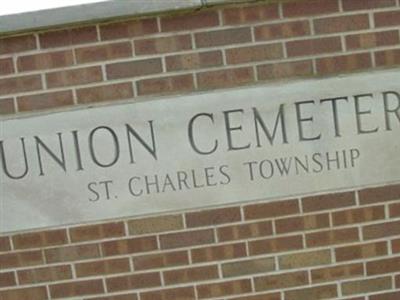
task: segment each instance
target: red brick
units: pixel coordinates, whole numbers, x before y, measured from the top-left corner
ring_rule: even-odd
[[[185,283],[194,282],[217,279],[219,276],[218,271],[218,267],[215,265],[211,266],[204,266],[187,268],[168,271],[163,272],[164,281],[166,285],[180,284]]]
[[[250,67],[242,67],[238,68],[221,70],[202,72],[197,74],[197,77],[199,89],[207,90],[208,89],[234,87],[251,83],[255,81],[253,69]]]
[[[250,255],[256,255],[279,252],[296,250],[304,248],[303,243],[303,239],[301,235],[297,235],[295,236],[291,236],[275,238],[260,240],[252,241],[248,242],[249,250]]]
[[[338,0],[310,0],[308,1],[293,2],[283,3],[283,13],[284,17],[291,17],[302,16],[317,15],[337,12],[339,11]]]
[[[210,284],[199,285],[195,288],[197,288],[198,298],[200,299],[226,296],[247,293],[251,292],[251,285],[250,280],[246,279],[242,280],[230,281],[226,282],[222,282]]]
[[[225,208],[208,210],[196,212],[187,213],[185,214],[186,226],[190,228],[191,227],[199,227],[204,226],[217,225],[227,223],[231,223],[241,221],[241,216],[240,207],[232,207],[230,208]]]
[[[91,280],[75,282],[67,283],[54,284],[49,286],[51,298],[61,298],[81,296],[95,294],[99,294],[104,293],[104,289],[102,279],[98,280]]]
[[[275,223],[276,233],[284,233],[300,231],[311,230],[329,227],[329,214],[319,214],[317,215],[310,215],[299,217],[293,217],[282,219],[276,220]]]
[[[13,62],[12,58],[3,58],[5,59],[0,59],[0,76],[7,75],[11,74],[15,72],[13,64]]]
[[[253,296],[246,296],[234,298],[230,299],[232,300],[281,300],[281,297],[280,293],[270,293],[266,294],[260,294]]]
[[[311,274],[312,282],[315,283],[328,282],[332,281],[334,282],[345,279],[357,277],[361,277],[364,275],[364,271],[363,264],[359,263],[360,264],[339,265],[341,266],[326,267],[318,269],[311,270]]]
[[[100,32],[101,40],[111,40],[116,39],[136,37],[140,36],[147,35],[158,32],[157,22],[155,18],[146,18],[148,19],[133,20],[129,21],[119,22],[102,25],[100,25]]]
[[[0,270],[11,268],[31,266],[40,265],[44,263],[42,252],[38,250],[34,251],[31,251],[11,253],[1,254],[0,257]]]
[[[11,250],[10,238],[6,236],[0,236],[0,252],[3,252]],[[3,101],[5,100],[0,100]]]
[[[395,278],[395,282],[396,288],[400,288],[400,275],[397,275]]]
[[[191,74],[181,75],[165,77],[156,78],[148,79],[141,80],[137,82],[138,90],[139,95],[164,94],[168,94],[182,92],[188,92],[194,90],[194,83],[193,78]]]
[[[173,52],[177,52],[192,49],[192,44],[190,35],[184,34],[186,35],[180,35],[170,36],[166,37],[152,38],[137,40],[134,42],[135,52],[136,55],[142,55],[159,54]]]
[[[70,265],[62,265],[60,266],[56,266],[40,268],[23,270],[17,271],[19,283],[22,284],[33,284],[45,282],[58,281],[63,280],[72,279],[72,271]]]
[[[374,261],[368,262],[366,264],[367,275],[374,275],[392,273],[396,272],[400,272],[400,257],[394,257],[396,258],[391,258]]]
[[[262,222],[251,223],[236,225],[228,226],[217,228],[217,232],[218,240],[223,242],[226,241],[238,240],[265,236],[272,235],[273,231],[272,230],[272,221],[266,221]]]
[[[115,43],[96,46],[84,47],[76,49],[75,52],[76,58],[78,63],[87,63],[91,62],[111,60],[121,58],[132,57],[133,53],[132,46],[130,42],[118,42],[120,43]]]
[[[66,247],[54,248],[45,250],[46,263],[64,262],[69,261],[81,260],[100,257],[99,249],[97,244],[88,244],[86,245],[70,246]]]
[[[36,49],[36,40],[34,35],[19,35],[21,36],[16,36],[1,38],[0,41],[0,55],[7,54],[12,54]]]
[[[3,300],[21,300],[25,299],[34,300],[42,300],[49,299],[47,295],[46,287],[42,286],[38,286],[40,287],[31,287],[19,289],[5,290],[0,291],[0,299]]]
[[[291,78],[296,77],[309,76],[313,74],[313,70],[312,61],[309,60],[305,61],[299,61],[283,63],[275,63],[257,66],[258,80],[269,80],[285,78]]]
[[[83,44],[97,41],[97,32],[95,26],[88,26],[86,27],[77,28],[58,30],[54,31],[50,31],[40,34],[39,35],[39,39],[41,48],[50,48],[67,46]]]
[[[307,247],[317,247],[330,245],[348,243],[352,242],[359,241],[359,236],[357,228],[346,228],[348,229],[330,230],[312,233],[310,233],[305,236],[306,242]]]
[[[196,47],[200,48],[209,47],[213,47],[227,45],[231,45],[249,42],[251,41],[251,33],[250,28],[246,27],[244,28],[239,28],[227,29],[197,33],[196,32],[195,37]]]
[[[279,18],[278,5],[274,4],[267,4],[263,5],[256,5],[236,7],[228,8],[224,9],[222,13],[223,19],[223,23],[226,25],[235,25],[256,22],[267,21],[277,19]]]
[[[283,201],[269,203],[253,204],[244,206],[244,214],[246,220],[252,219],[271,218],[288,215],[300,213],[299,204],[297,200],[287,200]]]
[[[167,249],[184,247],[188,247],[196,245],[210,244],[215,242],[214,239],[214,234],[212,229],[205,229],[207,230],[188,231],[179,233],[175,233],[167,234],[160,235],[160,241],[161,249]]]
[[[0,288],[8,287],[10,286],[14,286],[16,285],[16,281],[14,272],[3,272],[1,273],[0,274]]]
[[[193,13],[188,14],[180,15],[165,16],[160,18],[161,30],[163,32],[177,31],[186,30],[190,30],[202,28],[211,27],[219,25],[218,11],[201,11]]]
[[[5,99],[0,99],[0,115],[14,114],[15,113],[14,100],[13,98],[7,98]],[[3,251],[4,251],[2,247],[3,247],[1,239],[3,238],[1,236],[0,239],[0,252]]]
[[[395,26],[399,26],[400,24],[400,10],[392,10],[394,11],[379,12],[374,14],[374,18],[375,26],[378,27]]]
[[[288,291],[287,290],[284,294],[285,296],[285,300],[307,300],[314,299],[312,300],[323,299],[336,299],[337,297],[337,286],[335,285],[326,285],[324,286],[313,287],[307,288]]]
[[[355,196],[354,192],[345,192],[343,193],[327,194],[315,196],[307,197],[302,199],[302,204],[304,212],[311,212],[323,210],[327,210],[339,208],[344,207],[352,206],[356,204],[355,200]]]
[[[88,298],[84,300],[138,300],[138,298],[137,294],[129,293],[130,294],[117,295],[102,297]]]
[[[182,300],[195,299],[194,287],[183,287],[181,288],[167,289],[154,291],[146,292],[140,294],[141,300]]]
[[[307,272],[300,271],[298,272],[285,273],[277,275],[269,275],[255,278],[254,281],[256,291],[272,290],[277,289],[281,290],[285,288],[293,287],[297,286],[306,285],[309,283],[308,276]]]
[[[377,243],[372,243],[359,245],[349,246],[337,248],[335,250],[336,261],[340,262],[353,260],[360,259],[364,259],[379,256],[387,255],[388,251],[386,242],[379,242]]]
[[[131,77],[135,77],[153,74],[162,73],[162,68],[161,59],[155,58],[156,59],[151,59],[131,61],[122,62],[106,65],[107,79],[117,79]]]
[[[64,51],[51,52],[22,56],[18,57],[17,62],[18,71],[22,72],[26,71],[45,70],[45,69],[60,68],[71,66],[74,64],[73,58],[73,54],[71,50],[62,50]]]
[[[209,52],[201,52],[170,56],[165,58],[167,71],[175,71],[196,69],[221,66],[223,64],[222,55],[221,51],[211,51]]]
[[[365,226],[362,229],[364,239],[368,240],[371,239],[381,238],[391,236],[400,235],[400,221],[396,221],[394,222],[390,222],[377,224],[373,225]]]
[[[63,71],[59,71],[46,74],[46,78],[47,86],[50,88],[79,85],[93,83],[102,81],[103,79],[101,68],[96,66],[97,67],[91,67],[75,69]]]
[[[132,82],[125,82],[127,83],[122,83],[106,85],[77,89],[76,94],[77,92],[77,97],[78,103],[89,103],[118,100],[133,98],[134,96]]]
[[[65,244],[68,242],[67,239],[66,231],[64,228],[59,230],[55,230],[38,232],[22,234],[19,234],[12,237],[13,244],[15,249],[24,249],[33,248],[46,247]]]
[[[392,252],[395,253],[400,253],[400,239],[396,239],[398,240],[392,240]]]
[[[340,42],[340,37],[326,37],[324,38],[318,38],[296,41],[291,41],[286,43],[287,51],[289,57],[302,56],[308,56],[327,53],[340,52],[342,51],[341,40]]]
[[[86,241],[103,239],[108,238],[120,237],[125,235],[125,230],[123,222],[116,222],[114,223],[109,223],[94,225],[89,225],[77,227],[70,228],[69,231],[72,242],[79,242]]]
[[[400,217],[400,203],[394,203],[389,206],[389,213],[391,218],[393,218]]]
[[[159,273],[155,272],[156,273],[149,273],[129,275],[114,277],[106,279],[107,290],[110,292],[143,288],[156,287],[161,286],[161,279]]]
[[[174,252],[170,252],[155,254],[145,255],[132,258],[135,271],[136,270],[143,270],[163,268],[170,267],[185,265],[189,265],[189,259],[187,251],[178,251]]]
[[[259,61],[271,60],[278,59],[283,57],[283,49],[282,44],[278,43],[276,44],[272,44],[252,46],[246,47],[227,49],[226,54],[227,64],[238,64]]]
[[[342,291],[343,295],[364,294],[383,290],[387,290],[392,288],[392,281],[391,277],[381,277],[383,278],[366,279],[342,283]]]
[[[369,299],[372,300],[398,300],[400,297],[400,291],[391,292],[382,294],[378,294],[369,296]]]
[[[96,261],[92,261],[84,263],[78,263],[75,265],[76,275],[78,277],[96,276],[101,275],[121,273],[132,271],[130,269],[130,263],[128,258],[119,258],[121,259],[100,260]]]
[[[361,10],[379,8],[394,6],[396,5],[395,0],[378,0],[380,1],[372,0],[342,0],[343,8],[346,11]]]
[[[399,200],[400,198],[400,184],[396,184],[398,185],[391,185],[373,188],[369,188],[359,191],[360,204],[364,205],[369,204],[381,202],[383,202],[395,200]]]
[[[351,209],[332,213],[333,226],[352,224],[373,221],[385,218],[385,210],[384,206],[373,206],[375,207],[370,207]]]
[[[316,63],[317,73],[320,74],[328,74],[337,73],[352,72],[360,70],[372,68],[372,64],[371,55],[368,53],[362,53],[360,54],[354,54],[342,56],[330,57],[325,58],[317,59]]]
[[[314,29],[316,34],[322,34],[342,32],[367,29],[369,28],[369,19],[367,14],[359,14],[361,15],[341,16],[337,17],[321,18],[314,20]]]
[[[255,34],[255,38],[257,41],[272,40],[287,38],[298,37],[310,35],[311,31],[310,30],[310,26],[308,21],[302,20],[304,21],[296,21],[280,23],[260,25],[261,26],[256,26],[254,30]]]
[[[18,107],[19,111],[29,111],[42,110],[61,107],[72,105],[74,104],[72,91],[62,91],[58,92],[46,93],[24,96],[18,97],[17,98]]]
[[[16,77],[0,79],[0,95],[4,95],[31,91],[40,90],[42,89],[42,84],[40,75],[27,75],[29,76]]]
[[[242,257],[246,257],[246,248],[245,243],[236,243],[238,244],[233,244],[213,246],[209,246],[202,248],[195,249],[191,250],[192,261],[196,263],[213,261],[217,261]]]
[[[153,235],[149,237],[145,237],[128,239],[117,240],[105,242],[101,244],[103,256],[107,256],[124,254],[144,252],[155,250],[158,248],[156,239]]]
[[[394,30],[389,31],[375,32],[359,34],[350,35],[346,36],[346,45],[347,49],[366,49],[380,46],[384,46],[395,45],[400,43],[398,32]]]

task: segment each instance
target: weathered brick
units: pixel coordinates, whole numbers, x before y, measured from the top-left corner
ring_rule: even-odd
[[[179,230],[183,229],[183,220],[182,215],[168,215],[166,216],[156,217],[152,217],[140,219],[136,219],[128,221],[128,226],[129,234],[134,235],[162,232],[169,231]]]
[[[188,14],[188,13],[182,15],[178,15],[166,16],[160,18],[161,30],[163,32],[167,32],[185,30],[190,30],[202,28],[211,27],[219,25],[218,11],[209,10],[207,11],[202,11]]]
[[[18,71],[22,72],[27,71],[42,70],[56,68],[61,68],[71,66],[74,64],[73,58],[73,54],[71,50],[61,50],[63,51],[50,52],[31,55],[21,56],[17,58],[17,65]]]
[[[42,90],[42,84],[40,75],[26,75],[28,76],[16,77],[6,78],[0,79],[0,95],[4,95],[31,91]]]
[[[131,82],[122,83],[106,85],[77,89],[76,94],[77,92],[77,97],[78,103],[91,103],[98,102],[119,100],[133,98],[134,96],[133,87]]]
[[[303,285],[307,285],[309,283],[308,276],[307,272],[303,271],[298,271],[300,272],[285,273],[277,275],[270,275],[259,277],[254,278],[255,290],[258,291],[279,289],[281,290],[285,288],[294,287]]]
[[[117,22],[108,24],[100,25],[100,32],[101,40],[109,40],[135,37],[147,35],[158,32],[157,21],[155,18],[145,18],[147,19],[133,20],[121,22]]]
[[[241,68],[229,69],[213,71],[202,72],[197,74],[198,85],[199,89],[203,89],[205,90],[209,89],[222,88],[233,87],[237,86],[251,83],[255,81],[253,69],[250,67],[243,67]]]
[[[109,223],[94,225],[89,225],[77,227],[73,227],[69,229],[69,232],[72,242],[78,242],[111,238],[124,236],[125,234],[124,224],[121,222],[115,222],[113,223]]]
[[[272,40],[287,38],[306,36],[311,34],[309,21],[302,20],[304,21],[295,21],[279,23],[271,24],[259,25],[254,28],[255,38],[257,41]]]
[[[324,286],[313,287],[307,288],[288,291],[287,290],[284,294],[285,296],[285,300],[307,300],[314,299],[312,300],[327,299],[333,299],[337,297],[337,289],[336,285],[326,285]]]
[[[4,272],[0,273],[0,288],[8,287],[17,285],[16,284],[16,281],[14,272]]]
[[[61,107],[73,105],[74,104],[72,91],[70,90],[68,91],[61,91],[57,92],[45,93],[30,95],[18,97],[17,98],[18,107],[19,111],[29,111],[42,110]],[[39,243],[39,240],[34,241]]]
[[[130,271],[130,263],[128,258],[122,258],[118,259],[112,259],[106,260],[92,261],[84,263],[78,263],[75,265],[76,275],[78,277],[96,276],[101,275],[121,273],[128,272]]]
[[[299,231],[303,231],[317,229],[329,227],[329,215],[324,213],[325,214],[310,215],[298,217],[292,217],[281,219],[276,220],[275,223],[276,233],[286,233]]]
[[[338,0],[310,0],[308,1],[293,2],[283,3],[283,13],[284,17],[293,17],[302,16],[317,15],[337,12],[339,11]]]
[[[195,35],[195,39],[196,47],[200,48],[221,46],[226,45],[231,45],[249,42],[251,41],[251,33],[250,28],[239,28],[227,29],[197,33]]]
[[[345,228],[347,229],[329,230],[318,232],[310,233],[305,236],[306,242],[307,247],[318,247],[330,245],[340,244],[354,242],[359,241],[359,236],[357,228]]]
[[[15,72],[12,58],[3,58],[5,59],[0,59],[0,76],[8,75],[11,74]]]
[[[217,228],[217,232],[218,240],[223,242],[226,241],[246,239],[250,238],[266,236],[272,235],[273,231],[272,230],[272,221],[264,221],[262,222],[248,223],[244,224],[234,225]]]
[[[369,296],[369,299],[372,300],[398,300],[400,297],[400,291],[396,292],[392,292],[380,294],[373,295]]]
[[[400,184],[396,184],[398,185],[391,185],[373,188],[369,188],[365,189],[359,191],[360,204],[364,205],[369,204],[381,202],[391,201],[400,199]]]
[[[371,54],[367,53],[361,53],[359,54],[355,54],[323,58],[317,59],[316,64],[317,74],[328,74],[337,73],[352,72],[365,69],[370,69],[372,66]]]
[[[389,30],[391,31],[374,32],[359,34],[350,35],[346,36],[345,40],[347,49],[365,49],[382,46],[386,46],[395,45],[400,43],[400,39],[397,30]]]
[[[400,239],[394,239],[396,240],[392,240],[391,245],[392,243],[392,252],[395,253],[400,253]]]
[[[167,71],[175,71],[197,69],[221,66],[223,63],[222,55],[221,51],[211,51],[207,52],[201,52],[185,54],[169,56],[165,57]]]
[[[343,16],[323,18],[316,19],[312,22],[314,22],[314,29],[316,34],[322,34],[343,32],[368,29],[370,27],[369,22],[369,18],[367,14],[361,14],[359,15]]]
[[[168,94],[182,92],[188,92],[194,90],[194,84],[193,77],[190,73],[186,75],[181,75],[165,77],[156,78],[148,79],[141,80],[137,82],[138,92],[139,95],[164,94]]]
[[[188,251],[176,251],[174,252],[170,252],[155,254],[144,255],[132,258],[133,264],[135,270],[144,270],[161,268],[178,266],[190,264],[189,263]]]
[[[367,275],[374,275],[392,273],[396,272],[400,272],[400,257],[393,257],[395,258],[390,258],[379,260],[367,262],[366,265]]]
[[[400,221],[396,221],[394,222],[390,222],[377,224],[373,225],[365,226],[362,229],[363,236],[366,240],[391,236],[399,235],[400,233]]]
[[[237,261],[235,262],[222,264],[221,268],[222,268],[223,277],[232,277],[252,274],[263,273],[270,271],[275,271],[275,261],[273,257],[269,257],[267,258],[260,258],[241,261]]]
[[[45,250],[46,263],[62,262],[80,260],[100,257],[99,248],[97,244],[89,244],[85,245],[71,246],[66,247],[54,248]]]
[[[331,264],[331,255],[329,250],[320,250],[322,251],[317,251],[301,253],[295,253],[281,256],[278,258],[280,269],[290,269],[308,267],[322,265]]]
[[[58,30],[45,32],[39,35],[39,39],[41,48],[50,48],[68,46],[83,44],[97,41],[97,32],[95,26],[86,26],[88,27],[75,28]]]
[[[241,294],[251,292],[251,285],[250,280],[246,279],[241,280],[231,281],[226,282],[222,282],[210,284],[199,285],[196,287],[199,300],[200,299],[218,297]]]
[[[391,218],[393,218],[400,217],[400,203],[394,203],[389,206],[389,214]]]
[[[7,37],[3,38],[0,39],[0,55],[7,54],[12,54],[20,52],[28,51],[29,50],[33,50],[37,48],[36,44],[36,40],[34,35],[28,34],[30,35],[24,35]]]
[[[369,9],[380,8],[394,6],[396,5],[395,0],[378,0],[380,1],[372,0],[342,0],[343,9],[346,11],[362,10]]]
[[[272,44],[252,46],[237,48],[227,49],[226,54],[227,64],[237,64],[261,61],[278,59],[283,57],[283,48],[281,43],[275,43],[277,44]]]
[[[33,284],[45,282],[57,281],[71,279],[73,278],[71,267],[68,265],[61,265],[59,266],[55,266],[39,268],[33,269],[21,270],[17,272],[18,278],[20,284]]]
[[[269,203],[253,204],[244,206],[244,211],[245,219],[247,220],[251,219],[270,218],[300,213],[298,200],[285,200],[281,201]]]
[[[266,4],[264,5],[255,5],[227,8],[222,11],[223,23],[226,25],[235,25],[249,23],[264,21],[274,20],[279,18],[278,5],[274,4]]]
[[[0,115],[4,115],[11,114],[15,113],[14,100],[13,98],[8,98],[4,99],[0,99]],[[0,252],[6,250],[3,250],[3,247],[7,247],[3,245],[3,240],[2,242],[3,237],[0,237]]]
[[[103,80],[102,72],[100,67],[94,66],[96,67],[91,67],[74,69],[62,71],[47,73],[45,77],[46,77],[47,86],[50,88],[79,85],[97,82],[99,82]]]
[[[302,56],[308,56],[328,53],[341,52],[342,50],[341,42],[339,37],[325,37],[323,38],[317,38],[304,40],[294,41],[290,41],[286,43],[287,52],[289,57]]]
[[[135,52],[136,55],[142,55],[159,54],[166,53],[183,51],[192,49],[192,44],[190,35],[184,34],[186,35],[180,35],[170,36],[166,37],[152,38],[137,40],[134,42]]]
[[[375,13],[374,16],[374,21],[375,27],[397,26],[399,26],[400,24],[400,10],[391,10],[393,11],[379,12]]]
[[[183,283],[194,282],[217,279],[219,276],[218,272],[218,268],[215,264],[210,266],[206,266],[194,267],[182,269],[177,269],[163,272],[164,281],[166,285],[181,284]]]
[[[195,249],[191,250],[192,261],[196,263],[202,262],[215,261],[244,257],[246,256],[246,247],[244,243],[236,243],[238,244],[233,244],[213,246],[209,246],[202,248]]]
[[[0,291],[0,299],[3,300],[18,300],[22,299],[37,300],[44,300],[49,299],[47,295],[46,287],[42,286],[37,286],[39,287],[31,287],[19,289],[4,290]]]
[[[66,283],[54,284],[49,286],[51,298],[61,298],[81,296],[95,294],[99,294],[104,293],[104,288],[102,280],[98,279],[99,280],[91,280],[74,282]]]
[[[197,212],[185,213],[186,226],[190,228],[191,227],[197,227],[230,223],[241,221],[241,216],[240,207],[232,207],[228,208],[222,208],[218,209],[206,210]]]
[[[79,48],[75,49],[75,53],[76,59],[78,63],[87,63],[91,62],[111,60],[115,59],[122,58],[132,57],[133,53],[132,46],[130,42],[118,42],[120,43],[115,43],[96,46],[92,46]]]
[[[359,245],[349,246],[337,248],[335,250],[336,261],[340,262],[342,261],[346,261],[360,259],[364,259],[372,257],[381,256],[388,254],[387,243],[385,242],[378,242],[376,243],[372,243]]]
[[[249,242],[249,249],[250,255],[255,255],[288,251],[302,249],[303,247],[303,239],[301,235],[297,235],[295,236],[280,237],[267,239],[252,241]]]
[[[103,255],[107,256],[124,254],[144,252],[155,250],[158,248],[157,243],[156,237],[150,236],[151,237],[146,237],[126,239],[104,242],[101,244],[102,250]]]
[[[140,294],[141,300],[176,300],[195,299],[195,295],[194,288],[192,287],[181,287],[183,288],[166,289],[154,291],[146,292],[144,292]]]
[[[385,277],[381,278],[363,280],[360,280],[348,282],[345,282],[341,284],[342,288],[342,291],[343,295],[366,294],[367,293],[379,291],[383,290],[387,290],[392,288],[392,282],[391,277]]]
[[[44,261],[42,253],[39,249],[34,251],[30,251],[20,252],[1,254],[0,257],[0,270],[11,268],[31,266],[40,265],[44,263]]]
[[[180,233],[176,233],[166,234],[160,235],[160,241],[161,249],[170,249],[174,248],[187,247],[196,245],[209,244],[214,243],[214,234],[212,229],[205,229],[207,230],[188,231]]]
[[[372,221],[386,218],[385,217],[385,211],[384,206],[375,206],[373,207],[359,208],[341,211],[332,213],[333,226],[352,224]]]
[[[109,278],[106,279],[107,290],[110,292],[125,290],[137,289],[141,288],[156,287],[161,286],[161,281],[160,274],[155,272],[156,273],[147,273],[141,274],[127,275]]]
[[[312,60],[308,60],[306,61],[299,61],[283,63],[276,63],[261,65],[257,67],[258,79],[261,80],[271,80],[276,79],[298,77],[309,76],[313,74]]]
[[[141,76],[160,73],[162,72],[162,68],[161,59],[155,58],[156,59],[151,59],[131,61],[121,62],[112,64],[108,64],[106,67],[107,79],[111,80],[116,79]]]
[[[311,212],[323,210],[327,210],[344,207],[353,206],[356,204],[355,200],[355,196],[354,192],[343,192],[345,193],[340,193],[320,195],[316,196],[307,197],[302,199],[302,204],[304,212]]]
[[[363,263],[357,264],[341,265],[339,266],[327,267],[311,270],[312,283],[331,282],[329,281],[335,282],[339,280],[347,279],[355,277],[360,277],[364,275]]]

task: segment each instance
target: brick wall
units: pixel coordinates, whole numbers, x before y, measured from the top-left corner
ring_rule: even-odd
[[[400,183],[386,186],[320,195],[303,195],[298,198],[255,203],[134,219],[124,219],[100,224],[80,225],[0,236],[0,299],[76,299],[187,300],[191,299],[240,300],[312,300],[316,299],[387,300],[400,299]],[[397,68],[400,64],[400,0],[311,0],[307,1],[262,2],[249,5],[220,6],[198,11],[56,29],[0,37],[0,113],[12,118],[14,114],[32,113],[39,114],[51,110],[64,110],[77,105],[81,108],[116,101],[140,101],[166,94],[184,93],[254,84],[299,77],[325,76],[384,68]]]

